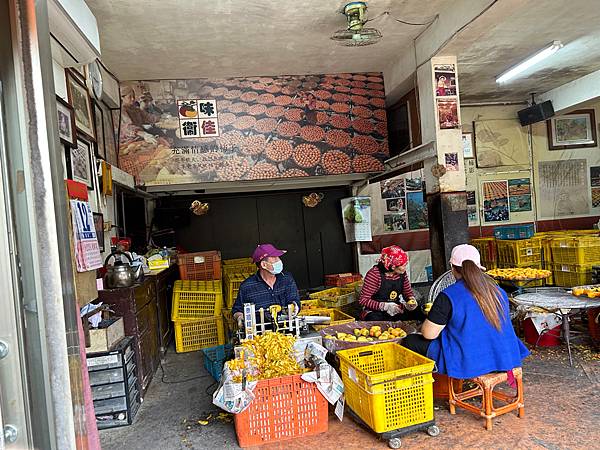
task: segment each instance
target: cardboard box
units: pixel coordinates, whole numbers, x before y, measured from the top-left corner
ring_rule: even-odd
[[[102,321],[98,329],[91,328],[89,329],[90,341],[90,346],[86,348],[86,353],[106,352],[111,350],[114,346],[117,343],[125,336],[123,319],[121,317],[117,318],[113,318]]]

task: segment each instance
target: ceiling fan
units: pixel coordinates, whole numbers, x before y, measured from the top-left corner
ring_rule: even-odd
[[[347,23],[347,28],[336,31],[330,38],[342,45],[350,47],[371,45],[377,43],[382,37],[381,33],[378,29],[363,27],[367,22],[366,14],[367,10],[367,6],[366,2],[352,2],[347,4],[343,7],[342,12],[346,17]]]

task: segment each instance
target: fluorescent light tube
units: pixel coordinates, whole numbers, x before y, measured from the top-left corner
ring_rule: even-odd
[[[496,83],[505,83],[519,74],[550,56],[557,52],[564,45],[559,41],[553,41],[553,42],[530,57],[502,74],[496,78]]]

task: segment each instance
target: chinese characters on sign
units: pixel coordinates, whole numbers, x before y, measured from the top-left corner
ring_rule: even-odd
[[[187,99],[177,101],[181,138],[199,138],[218,137],[219,133],[216,100],[205,100]]]

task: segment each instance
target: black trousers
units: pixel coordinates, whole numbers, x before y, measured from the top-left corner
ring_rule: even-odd
[[[410,320],[424,321],[426,317],[420,308],[416,308],[415,310],[411,311],[405,310],[403,313],[393,316],[388,315],[385,311],[371,311],[366,315],[365,320],[370,321],[412,321]]]
[[[431,341],[425,338],[420,334],[411,334],[402,340],[401,345],[413,351],[422,355],[426,356]]]

